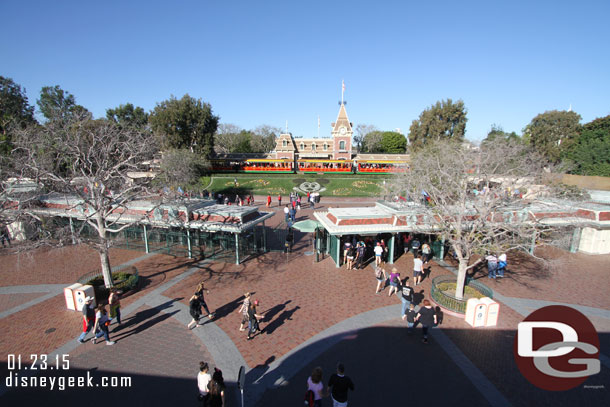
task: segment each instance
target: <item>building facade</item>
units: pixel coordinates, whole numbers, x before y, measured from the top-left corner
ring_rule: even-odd
[[[284,133],[280,135],[276,142],[275,154],[274,158],[279,159],[309,159],[332,160],[350,160],[352,157],[352,145],[353,125],[349,120],[346,111],[344,102],[341,102],[339,112],[336,121],[331,124],[332,129],[330,138],[295,138],[289,133]]]

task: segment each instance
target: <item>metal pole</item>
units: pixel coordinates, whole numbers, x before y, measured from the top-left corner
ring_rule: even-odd
[[[188,258],[192,258],[192,247],[191,242],[190,229],[187,228],[186,233],[187,231],[187,242],[188,254]]]
[[[392,236],[389,242],[388,254],[389,264],[393,264],[394,262],[394,252],[395,240],[395,236],[393,233]]]
[[[340,243],[340,236],[334,236],[334,237],[336,240],[337,250],[336,263],[336,267],[339,268],[341,267],[340,262],[341,261],[340,256],[340,248],[341,250]]]
[[[573,231],[570,248],[570,252],[572,253],[576,253],[577,252],[580,245],[580,241],[581,233],[582,229],[578,227],[575,227]]]
[[[265,223],[264,221],[262,222],[263,228],[263,253],[265,253],[267,252],[266,237],[266,230]]]
[[[239,234],[237,233],[235,233],[235,240],[236,258],[236,264],[238,265],[240,264],[239,255]]]
[[[442,260],[444,259],[445,241],[445,237],[443,236],[441,240],[441,246],[440,250],[439,259]]]
[[[147,253],[151,252],[149,250],[149,245],[147,235],[147,230],[146,225],[141,225],[143,226],[144,238],[145,248],[145,252]]]

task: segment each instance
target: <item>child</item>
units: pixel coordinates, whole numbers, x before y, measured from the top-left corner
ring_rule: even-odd
[[[403,320],[407,319],[408,329],[407,333],[411,334],[413,330],[413,327],[415,322],[415,318],[417,314],[414,309],[414,304],[411,303],[408,310],[407,311],[402,317]]]

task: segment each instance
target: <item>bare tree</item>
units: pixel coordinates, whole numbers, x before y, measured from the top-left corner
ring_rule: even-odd
[[[150,137],[130,128],[122,128],[107,120],[91,120],[81,117],[76,117],[66,121],[50,121],[44,126],[30,126],[19,133],[15,143],[13,167],[19,177],[26,177],[66,202],[65,211],[77,212],[83,221],[80,229],[71,231],[78,241],[88,243],[98,251],[105,285],[111,287],[112,281],[109,257],[110,235],[115,234],[141,220],[147,215],[126,214],[129,203],[141,199],[147,192],[151,179],[147,177],[133,179],[127,174],[137,170],[140,162],[153,157],[156,147]],[[32,205],[21,205],[17,211],[20,215],[26,214],[41,221],[44,212]],[[95,239],[89,240],[83,232],[86,224],[98,234]]]
[[[360,153],[364,139],[367,134],[372,133],[379,130],[375,126],[366,124],[357,124],[354,136],[354,144],[357,145],[357,152]]]
[[[238,135],[244,130],[236,125],[229,123],[222,123],[218,125],[217,132],[214,137],[215,151],[217,153],[224,154],[231,153],[235,148],[237,144],[236,140]]]
[[[504,140],[496,140],[486,144],[479,150],[469,148],[462,143],[453,141],[440,141],[430,142],[412,155],[411,170],[396,177],[391,187],[393,193],[401,196],[406,194],[408,204],[427,219],[434,233],[440,234],[453,249],[459,263],[456,293],[456,298],[462,298],[467,270],[476,264],[468,265],[473,255],[477,254],[483,256],[488,252],[496,253],[519,248],[529,248],[533,239],[541,235],[548,227],[537,222],[528,209],[532,202],[528,195],[535,190],[540,191],[542,182],[544,160],[530,151],[523,144]]]

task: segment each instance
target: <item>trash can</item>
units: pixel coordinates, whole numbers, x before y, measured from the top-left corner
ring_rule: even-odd
[[[93,286],[89,285],[83,285],[74,291],[75,295],[75,302],[76,310],[82,310],[82,308],[85,303],[85,298],[89,296],[93,297],[92,306],[95,307],[96,303],[95,294]]]
[[[83,285],[79,283],[76,283],[64,288],[64,293],[67,309],[72,310],[79,311],[81,310],[77,308],[76,301],[76,295],[75,291]]]

